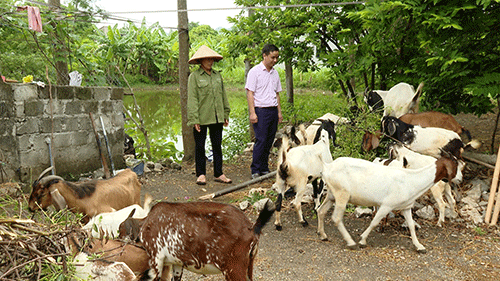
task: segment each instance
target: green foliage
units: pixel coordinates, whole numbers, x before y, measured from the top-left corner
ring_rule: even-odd
[[[277,194],[275,191],[271,190],[268,190],[263,194],[259,192],[255,192],[246,196],[243,197],[241,201],[249,201],[251,205],[261,200],[266,198],[270,198],[271,200],[275,200]]]
[[[483,230],[481,227],[477,227],[473,230],[477,233],[475,234],[482,236],[487,234],[487,231]]]

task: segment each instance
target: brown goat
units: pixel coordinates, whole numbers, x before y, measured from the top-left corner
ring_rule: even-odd
[[[149,255],[149,264],[152,269],[144,272],[139,280],[151,280],[162,274],[165,266],[173,270],[174,280],[181,280],[183,268],[201,274],[223,274],[226,280],[233,281],[243,281],[252,280],[254,259],[257,253],[259,237],[263,226],[268,222],[274,211],[274,206],[269,199],[253,225],[243,212],[231,205],[209,202],[173,203],[161,202],[153,206],[148,216],[143,219],[127,219],[120,227],[120,237],[129,236],[142,242]],[[135,225],[135,231],[130,227]]]
[[[104,212],[111,212],[128,206],[134,204],[140,204],[140,196],[141,186],[136,173],[129,169],[126,169],[112,178],[104,180],[94,180],[76,183],[69,182],[58,176],[52,175],[45,177],[42,176],[50,169],[46,169],[32,185],[32,191],[29,201],[29,210],[34,211],[39,208],[44,209],[53,204],[54,204],[58,210],[67,206],[72,212],[85,214],[84,221],[86,222],[91,217]]]
[[[459,124],[452,115],[434,111],[428,111],[430,112],[414,113],[408,113],[398,118],[403,122],[414,125],[418,125],[422,127],[437,127],[447,129],[455,132],[460,135],[463,133],[466,134],[470,141],[472,139],[469,131]]]

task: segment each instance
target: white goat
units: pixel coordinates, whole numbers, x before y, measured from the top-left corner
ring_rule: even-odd
[[[432,186],[443,178],[459,183],[462,179],[462,174],[457,159],[444,151],[442,156],[433,163],[420,169],[406,169],[379,165],[362,159],[341,157],[330,163],[324,163],[322,175],[328,189],[328,196],[318,210],[318,232],[322,240],[326,240],[327,236],[324,231],[324,218],[327,212],[332,207],[334,199],[336,203],[332,218],[350,249],[357,245],[347,231],[342,221],[343,216],[347,203],[363,206],[378,206],[378,210],[370,225],[361,235],[360,246],[366,246],[366,240],[369,234],[391,210],[401,210],[410,230],[412,241],[419,252],[425,252],[425,247],[419,243],[415,231],[415,223],[412,218],[411,209],[416,199],[426,192]]]
[[[95,260],[90,259],[88,254],[81,252],[74,257],[73,264],[75,268],[75,277],[79,280],[111,281],[135,280],[136,276],[128,266],[123,262],[114,262]]]
[[[375,90],[369,91],[365,91],[364,98],[371,110],[376,110],[382,106],[384,110],[383,116],[394,116],[398,118],[403,115],[410,112],[417,113],[419,108],[419,97],[424,84],[420,83],[416,91],[414,90],[413,86],[403,82],[401,82],[392,87],[389,91]]]
[[[310,181],[320,178],[323,167],[321,159],[327,162],[333,161],[330,151],[330,146],[327,130],[322,130],[320,140],[313,145],[304,145],[289,149],[288,144],[288,139],[284,138],[282,146],[280,150],[278,164],[278,171],[275,184],[278,195],[276,203],[276,209],[275,226],[277,230],[281,230],[282,226],[280,216],[282,202],[287,186],[293,187],[296,192],[296,197],[293,203],[296,209],[299,219],[303,226],[309,225],[302,215],[301,204],[302,198],[306,190],[306,184]],[[315,190],[316,197],[318,191]],[[319,201],[315,202],[319,205]]]
[[[389,154],[392,159],[388,160],[390,162],[387,166],[399,167],[413,169],[417,169],[433,163],[436,159],[433,157],[421,154],[413,151],[401,145],[395,144],[389,148]],[[437,226],[441,227],[445,220],[445,211],[447,205],[450,209],[453,217],[457,216],[455,209],[456,203],[452,193],[450,184],[442,180],[441,180],[430,188],[432,194],[438,205],[439,213],[439,218],[437,224]],[[443,192],[446,197],[448,204],[443,200]],[[464,165],[459,167],[463,171]]]
[[[132,218],[141,219],[147,216],[150,210],[151,206],[152,199],[151,195],[147,194],[146,193],[144,203],[144,208],[139,205],[135,204],[121,209],[113,212],[108,212],[99,214],[91,218],[87,224],[81,228],[91,230],[92,237],[99,238],[103,235],[105,237],[113,239],[118,237],[118,233],[119,225],[128,218],[129,214],[134,210],[136,210]]]

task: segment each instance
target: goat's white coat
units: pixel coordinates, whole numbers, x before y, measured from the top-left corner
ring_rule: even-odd
[[[301,144],[303,144],[312,145],[317,131],[321,125],[322,124],[321,120],[328,120],[332,121],[335,125],[340,124],[346,124],[350,122],[347,118],[343,117],[340,117],[334,114],[330,113],[327,113],[322,116],[314,120],[312,124],[308,126],[305,130],[305,139],[304,141],[304,137],[300,131],[296,133],[296,137],[300,140]]]
[[[135,209],[135,214],[134,212],[133,218],[141,219],[147,216],[149,209],[145,210],[140,205],[134,204],[116,211],[112,212],[108,212],[99,214],[91,218],[87,224],[82,227],[83,229],[87,229],[91,230],[91,236],[97,238],[101,238],[101,230],[105,237],[112,238],[118,238],[118,233],[119,225],[128,217],[131,211]]]
[[[435,158],[415,152],[403,146],[397,145],[391,147],[391,155],[396,158],[391,162],[390,166],[403,167],[403,158],[407,159],[407,167],[405,168],[414,169],[421,168],[434,162]],[[456,215],[455,208],[456,202],[452,193],[450,184],[441,180],[439,182],[432,186],[430,190],[438,205],[439,211],[439,218],[437,224],[440,228],[445,219],[445,209],[447,205],[450,209],[454,218]],[[464,166],[461,160],[459,163],[459,169],[463,170]],[[443,199],[443,192],[446,197],[448,204],[445,203]]]
[[[76,269],[75,276],[79,280],[113,281],[130,281],[135,280],[135,275],[129,267],[125,263],[121,262],[112,262],[112,263],[100,261],[92,261],[88,259],[88,255],[82,252],[80,252],[74,259],[74,265]]]
[[[341,157],[330,163],[324,163],[323,178],[328,189],[328,196],[318,210],[318,231],[321,239],[326,240],[327,236],[324,231],[324,218],[327,212],[333,205],[335,199],[336,205],[331,218],[337,226],[348,246],[353,248],[356,244],[347,231],[342,221],[343,216],[347,203],[368,207],[375,206],[380,207],[369,226],[361,236],[360,245],[365,246],[367,238],[372,229],[378,225],[381,219],[393,210],[401,210],[409,227],[413,243],[418,251],[425,251],[425,247],[419,243],[415,231],[415,224],[412,218],[411,209],[415,201],[419,197],[435,184],[437,168],[436,164],[437,160],[432,164],[419,169],[407,169],[384,166],[361,159]],[[455,167],[456,174],[452,181],[458,182],[462,180],[462,172]]]
[[[321,138],[316,144],[299,146],[291,149],[287,152],[286,151],[288,145],[284,143],[279,154],[278,171],[283,161],[283,150],[285,150],[286,158],[286,164],[288,167],[289,175],[285,182],[277,172],[275,187],[278,193],[280,193],[284,198],[284,194],[288,186],[293,187],[296,192],[296,198],[293,202],[297,212],[300,222],[305,224],[301,208],[301,202],[305,192],[309,177],[315,178],[319,178],[323,169],[323,165],[321,159],[328,163],[333,161],[330,151],[330,146],[327,132],[324,129],[321,134]],[[275,225],[281,227],[280,212],[276,211],[275,214]]]
[[[413,131],[416,135],[416,136],[413,142],[407,144],[408,148],[416,152],[431,156],[436,158],[440,157],[441,152],[441,148],[448,144],[451,140],[456,139],[461,140],[460,136],[456,133],[450,130],[434,127],[429,127],[423,128],[419,126],[414,126]]]
[[[413,100],[416,94],[413,86],[403,82],[401,82],[392,87],[386,94],[381,91],[376,91],[382,98],[384,102],[384,111],[383,116],[393,116],[397,118],[409,112],[418,112],[418,102],[414,102]]]

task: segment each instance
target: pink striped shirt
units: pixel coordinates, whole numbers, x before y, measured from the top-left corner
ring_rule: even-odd
[[[262,62],[255,66],[249,71],[245,87],[248,90],[254,92],[254,107],[271,107],[278,106],[277,94],[282,91],[281,83],[278,72],[273,68],[268,72],[264,64]]]

